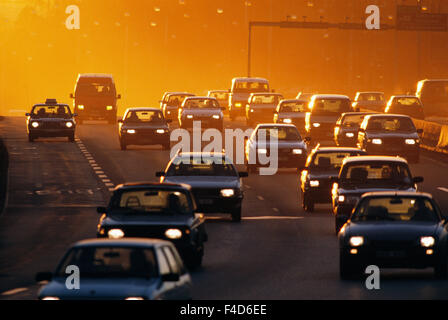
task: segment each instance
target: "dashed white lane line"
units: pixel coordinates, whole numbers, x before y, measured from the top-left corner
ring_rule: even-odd
[[[441,191],[446,192],[448,193],[448,188],[442,187],[438,187],[437,189]]]
[[[273,208],[273,211],[277,213],[278,213],[281,211],[277,208]]]
[[[13,289],[2,293],[1,295],[4,296],[9,296],[24,292],[30,290],[27,288],[15,288],[17,289]]]
[[[257,199],[261,201],[264,201],[265,200],[264,197],[260,196],[257,196]]]

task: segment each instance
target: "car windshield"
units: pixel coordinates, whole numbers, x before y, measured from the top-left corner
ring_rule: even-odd
[[[419,99],[417,98],[408,97],[404,98],[395,98],[393,104],[395,104],[397,106],[404,106],[408,107],[413,106],[420,106],[421,104]]]
[[[35,106],[32,111],[32,113],[33,117],[38,118],[67,118],[71,117],[71,112],[69,107],[64,105],[59,105],[61,106]]]
[[[331,115],[336,114],[340,114],[345,112],[349,112],[351,107],[350,100],[346,99],[316,99],[312,105],[312,114],[320,114],[324,115],[328,114]]]
[[[230,160],[226,158],[202,156],[192,157],[181,156],[174,159],[167,171],[166,176],[233,176],[237,177],[237,172]]]
[[[220,106],[218,102],[214,99],[189,99],[185,101],[185,108],[190,109],[203,109],[220,108]]]
[[[384,132],[417,132],[413,122],[410,118],[402,117],[377,117],[375,118],[371,118],[368,122],[367,127],[367,131]]]
[[[270,140],[271,138],[275,138],[279,141],[301,141],[302,139],[300,134],[296,127],[260,127],[257,131],[256,135],[258,140]]]
[[[384,95],[380,93],[363,93],[359,95],[358,100],[359,101],[375,101],[379,102],[384,101]]]
[[[342,121],[342,127],[351,128],[359,128],[363,120],[366,115],[365,114],[362,114],[358,115],[345,115]]]
[[[212,92],[211,94],[210,92],[210,97],[217,98],[215,99],[222,100],[227,100],[228,98],[228,93],[226,92]]]
[[[95,82],[91,82],[87,83],[80,83],[77,85],[76,94],[89,95],[114,95],[115,93],[113,86],[107,83]]]
[[[426,222],[430,222],[437,223],[440,219],[437,210],[429,199],[420,197],[405,197],[395,196],[393,197],[373,197],[362,200],[356,211],[352,216],[351,220],[356,222],[361,221],[381,221]]]
[[[320,171],[339,171],[342,166],[343,161],[346,157],[355,156],[356,154],[352,152],[325,152],[319,153],[315,153],[315,154],[310,163],[309,166],[315,170]]]
[[[88,246],[79,248],[73,248],[64,259],[55,274],[60,277],[67,277],[66,271],[67,267],[73,265],[78,267],[80,272],[80,279],[111,278],[120,278],[124,279],[133,278],[141,278],[148,279],[157,277],[159,272],[153,249],[134,247],[97,246],[99,247]]]
[[[175,106],[177,107],[181,106],[184,101],[187,97],[191,97],[191,95],[172,95],[168,97],[167,105],[171,106]]]
[[[261,92],[265,92],[269,91],[269,87],[268,83],[264,82],[255,82],[249,81],[251,82],[239,82],[235,83],[233,91],[235,93],[248,93]]]
[[[131,214],[140,213],[151,215],[169,215],[178,214],[180,215],[191,214],[193,210],[192,204],[188,195],[184,191],[161,190],[147,189],[145,190],[134,190],[124,191],[113,197],[110,204],[110,208],[115,212],[126,214],[127,213]]]
[[[280,108],[280,112],[285,113],[300,113],[307,112],[307,107],[308,103],[304,101],[298,101],[296,102],[285,102],[281,104]]]
[[[255,95],[254,97],[253,95],[252,102],[254,104],[262,104],[277,105],[281,99],[282,97],[278,95]]]
[[[340,179],[341,185],[347,185],[369,187],[389,187],[393,188],[398,187],[412,187],[412,180],[409,168],[405,163],[383,162],[377,161],[379,162],[368,162],[364,163],[358,162],[345,165],[341,172]]]
[[[125,123],[158,123],[163,122],[164,119],[162,113],[159,111],[129,111],[125,118]]]

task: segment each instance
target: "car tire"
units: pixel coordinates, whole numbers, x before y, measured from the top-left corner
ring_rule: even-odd
[[[314,205],[315,205],[313,200],[308,196],[304,193],[302,193],[302,205],[305,212],[309,213],[313,213],[314,211]]]
[[[444,255],[442,255],[441,260],[434,268],[434,274],[437,279],[439,279],[444,280],[448,278],[448,255],[446,254]]]
[[[242,209],[243,208],[239,207],[235,209],[234,209],[232,213],[231,212],[232,222],[241,222],[242,210]]]

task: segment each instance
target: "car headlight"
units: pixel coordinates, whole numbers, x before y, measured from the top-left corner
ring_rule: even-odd
[[[283,119],[283,123],[288,124],[292,124],[292,119]]]
[[[380,139],[372,139],[372,144],[379,145],[383,144],[382,143],[382,140]]]
[[[362,246],[364,243],[364,238],[361,236],[354,236],[350,238],[349,242],[351,246],[356,247]]]
[[[294,149],[293,148],[292,153],[296,155],[300,155],[303,154],[303,150],[301,149]]]
[[[83,105],[78,105],[77,109],[78,107],[78,110],[84,110],[85,108],[85,106]]]
[[[193,119],[193,115],[187,115],[186,118],[189,119]]]
[[[125,234],[124,234],[123,230],[119,229],[112,229],[108,231],[108,237],[111,239],[119,239],[124,238]]]
[[[213,119],[219,120],[222,118],[218,115],[213,115]]]
[[[235,107],[239,107],[237,108],[242,107],[242,103],[235,103]]]
[[[72,128],[73,127],[73,123],[71,122],[66,122],[66,127],[68,128]]]
[[[107,111],[112,111],[113,110],[113,106],[108,106],[106,107]]]
[[[178,229],[168,229],[167,231],[166,229],[165,235],[168,239],[172,239],[172,240],[176,239],[180,239],[182,236],[182,231]]]
[[[310,186],[313,187],[319,187],[320,183],[318,180],[311,180],[310,182]]]
[[[354,133],[346,133],[346,137],[350,138],[354,138],[355,134],[354,136]]]
[[[415,139],[406,139],[405,142],[407,145],[415,145],[417,143]]]
[[[38,128],[40,124],[37,122],[32,122],[31,126],[34,128]]]
[[[164,134],[166,131],[163,129],[159,129],[155,131],[157,132],[155,133],[160,134]]]
[[[258,153],[261,154],[267,154],[267,149],[258,149]]]
[[[136,130],[134,129],[128,129],[126,132],[129,134],[135,134],[136,132]]]
[[[345,198],[346,199],[344,195],[339,195],[337,199],[339,200],[337,201],[341,203],[345,202]]]
[[[253,113],[256,111],[254,109],[250,109],[250,112]]]
[[[225,198],[232,197],[235,195],[235,191],[232,189],[222,189],[220,193],[222,197],[227,197]]]
[[[50,296],[42,298],[42,300],[47,301],[57,301],[61,299],[58,297],[53,297]]]
[[[420,244],[421,246],[426,248],[431,247],[433,247],[435,243],[435,238],[431,236],[420,237]]]
[[[319,123],[313,123],[313,127],[316,128],[318,128],[322,125]]]
[[[142,297],[128,297],[124,300],[129,301],[141,301],[146,300]]]

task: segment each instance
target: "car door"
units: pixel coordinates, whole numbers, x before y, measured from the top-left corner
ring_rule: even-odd
[[[177,250],[174,246],[168,246],[163,249],[166,250],[167,256],[172,256],[174,259],[173,263],[175,264],[174,268],[176,268],[179,272],[179,276],[180,276],[177,287],[178,291],[178,298],[184,300],[188,300],[192,298],[192,284],[190,276]]]

